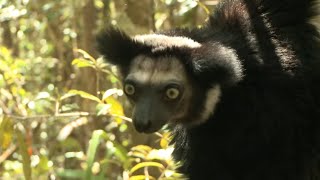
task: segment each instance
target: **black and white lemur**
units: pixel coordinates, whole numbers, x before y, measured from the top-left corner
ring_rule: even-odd
[[[173,131],[174,158],[184,163],[180,170],[193,180],[320,180],[320,51],[319,34],[315,26],[310,21],[318,15],[316,0],[222,0],[217,6],[207,22],[201,28],[187,29],[181,28],[144,35],[129,36],[116,28],[108,28],[97,36],[98,49],[105,59],[119,68],[123,82],[124,91],[134,106],[132,117],[134,126],[138,132],[151,133],[162,128],[164,124],[169,124]]]

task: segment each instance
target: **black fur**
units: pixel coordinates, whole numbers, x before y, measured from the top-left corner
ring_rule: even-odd
[[[187,127],[182,124],[173,126],[175,149],[175,158],[184,162],[181,171],[188,175],[190,179],[237,180],[320,180],[320,52],[319,35],[316,28],[308,21],[317,15],[315,0],[223,0],[211,16],[209,21],[202,28],[188,29],[177,29],[160,33],[173,36],[177,35],[190,37],[204,46],[195,49],[185,48],[170,48],[160,52],[153,53],[152,48],[130,40],[127,36],[116,33],[110,36],[102,35],[99,39],[100,51],[113,63],[123,68],[128,66],[131,59],[138,54],[146,54],[152,56],[178,56],[186,66],[188,73],[193,80],[195,96],[193,100],[194,105],[186,121],[190,121],[200,113],[202,108],[206,90],[213,84],[222,84],[222,95],[213,116],[203,124],[193,127]],[[233,73],[234,66],[230,64],[230,60],[220,54],[215,54],[215,48],[222,47],[233,49],[242,65],[243,74],[239,75]],[[119,32],[113,29],[109,32]]]

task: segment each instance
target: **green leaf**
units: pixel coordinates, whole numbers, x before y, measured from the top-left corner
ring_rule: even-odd
[[[157,167],[163,170],[164,169],[166,168],[160,163],[156,162],[142,162],[140,163],[139,163],[132,168],[131,167],[130,174],[131,174],[135,172],[136,171],[141,168],[153,166],[151,167]]]
[[[115,155],[124,165],[125,167],[128,159],[128,153],[126,149],[121,145],[118,143],[114,141],[113,144],[114,142],[114,146],[116,150],[115,151]]]
[[[22,157],[23,170],[24,174],[26,180],[30,180],[32,179],[31,170],[31,162],[30,157],[28,153],[27,145],[24,137],[20,130],[16,129],[16,132],[18,141],[18,145],[20,153]]]
[[[72,95],[78,95],[82,97],[83,98],[95,101],[99,103],[101,103],[101,100],[97,97],[93,95],[83,91],[77,90],[71,90],[67,93],[69,97]]]
[[[94,162],[95,156],[100,140],[101,136],[106,133],[102,130],[95,130],[93,133],[92,137],[89,142],[89,146],[87,152],[87,165],[86,176],[86,180],[90,180],[93,176],[93,175],[91,170]]]
[[[80,68],[85,67],[90,67],[95,68],[95,66],[92,61],[87,60],[83,59],[77,59],[79,58],[75,59],[72,61],[72,65],[74,65]]]

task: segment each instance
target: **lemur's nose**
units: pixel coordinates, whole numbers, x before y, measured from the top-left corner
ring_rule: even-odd
[[[134,125],[136,130],[141,133],[144,132],[148,131],[151,127],[152,123],[151,124],[151,120],[147,120],[143,119],[144,120],[136,119],[132,121],[134,122],[133,123]]]

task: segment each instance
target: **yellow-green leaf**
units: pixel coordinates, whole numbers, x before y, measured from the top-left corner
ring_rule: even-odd
[[[70,97],[76,96],[78,94],[70,94],[69,92],[60,97],[60,100],[62,100],[66,99]]]
[[[167,133],[164,133],[160,141],[160,144],[161,148],[165,149],[168,148],[171,138],[170,140],[170,132],[165,132]]]
[[[151,176],[141,175],[135,175],[137,176],[132,176],[128,179],[131,180],[142,180],[151,179],[155,179],[155,178]]]
[[[74,65],[80,68],[83,67],[90,67],[95,68],[95,66],[92,61],[87,60],[83,59],[77,59],[79,58],[75,59],[72,61],[72,65]]]
[[[128,154],[132,157],[143,159],[146,159],[146,154],[139,152],[131,152]]]
[[[88,59],[93,62],[96,62],[95,58],[93,58],[90,54],[85,51],[81,49],[76,49],[77,51],[78,52],[82,54],[84,58]]]
[[[69,98],[71,95],[78,95],[82,97],[82,98],[89,99],[95,101],[99,103],[101,103],[101,100],[97,97],[89,93],[83,91],[77,90],[70,90],[68,93]]]
[[[131,149],[142,149],[147,151],[151,151],[153,149],[149,146],[145,145],[138,145],[136,146],[135,146]]]
[[[153,149],[149,146],[143,145],[138,145],[133,147],[132,146],[131,151],[136,151],[144,154],[147,155],[147,153],[148,153]]]
[[[130,174],[131,174],[138,170],[138,169],[146,167],[157,167],[163,170],[164,169],[166,168],[160,163],[156,162],[142,162],[140,163],[139,163],[132,168],[131,167]]]
[[[11,143],[12,142],[13,128],[13,124],[12,120],[8,117],[4,117],[0,123],[0,147],[4,149],[8,147]]]
[[[111,105],[109,112],[112,115],[120,116],[124,116],[123,108],[121,104],[118,100],[111,96],[110,96],[105,99],[105,100],[107,103]],[[122,123],[122,119],[118,117],[116,119],[117,123],[121,124]]]

